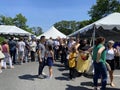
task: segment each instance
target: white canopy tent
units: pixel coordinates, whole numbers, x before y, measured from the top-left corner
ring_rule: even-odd
[[[28,36],[32,35],[32,34],[22,29],[15,26],[5,25],[0,25],[0,34],[3,35],[17,35],[24,36]]]
[[[49,30],[37,37],[37,39],[40,39],[41,36],[45,36],[47,40],[48,39],[51,37],[54,39],[59,38],[57,37],[64,38],[68,37],[59,31],[53,26],[49,29]]]
[[[100,28],[101,27],[104,29],[102,30],[107,30],[112,31],[115,27],[119,32],[120,30],[120,13],[114,12],[116,13],[113,13],[95,22],[82,28],[75,32],[69,35],[70,36],[74,36],[79,33],[83,33],[88,31],[89,30],[94,29],[94,31],[93,35],[95,35],[96,30]],[[107,36],[107,33],[106,34]]]

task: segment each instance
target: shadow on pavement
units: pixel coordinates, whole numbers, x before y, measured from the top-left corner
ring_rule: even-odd
[[[60,68],[57,70],[62,71],[64,71],[69,69],[64,68]]]
[[[93,87],[93,82],[81,82],[81,85],[84,86],[89,86]]]
[[[94,86],[92,81],[88,82],[81,82],[81,85],[84,86],[89,86],[93,87]],[[98,86],[101,86],[101,83],[98,83]],[[110,85],[108,82],[107,85]]]
[[[65,76],[69,77],[69,73],[62,73],[63,76]]]
[[[38,75],[34,75],[26,74],[27,75],[18,76],[20,80],[21,79],[30,80],[34,81],[35,78],[38,78]]]
[[[89,75],[85,73],[82,75],[87,78],[93,79],[93,75]]]
[[[60,64],[54,63],[54,66],[57,67],[64,67],[64,65]]]
[[[55,77],[56,80],[63,80],[68,81],[68,78],[66,77]]]
[[[90,89],[86,87],[77,86],[67,85],[67,86],[66,90],[92,90],[94,89]],[[106,90],[120,90],[120,88],[108,88],[107,86]]]
[[[91,89],[87,89],[89,88],[77,86],[67,85],[67,86],[66,90],[93,90]]]
[[[120,90],[120,88],[106,88],[106,90]]]
[[[81,85],[84,86],[89,86],[93,87],[93,85],[94,87],[93,82],[82,82]],[[106,90],[120,90],[120,88],[115,88],[111,87],[111,88],[106,86]],[[101,83],[98,83],[98,86],[101,86]],[[83,89],[84,90],[89,90],[87,89]],[[108,83],[107,85],[109,85]],[[72,89],[71,88],[71,90],[72,90]],[[76,90],[77,90],[77,89],[76,88]],[[81,90],[82,90],[82,89],[81,89]]]

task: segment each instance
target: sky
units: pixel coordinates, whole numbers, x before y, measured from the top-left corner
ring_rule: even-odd
[[[72,21],[70,20],[81,21],[90,19],[88,12],[92,6],[93,5],[96,3],[96,0],[0,0],[0,15],[3,15],[9,17],[15,17],[17,14],[21,13],[22,15],[26,17],[27,21],[27,25],[30,27],[36,27],[38,26],[42,28],[44,33],[46,31],[51,27],[51,26],[57,22],[59,22],[63,20]]]

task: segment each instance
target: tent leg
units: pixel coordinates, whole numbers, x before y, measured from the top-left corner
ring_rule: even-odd
[[[96,26],[94,24],[93,29],[93,48],[95,44],[95,36]]]

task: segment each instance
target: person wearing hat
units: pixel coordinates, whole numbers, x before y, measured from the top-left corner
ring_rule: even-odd
[[[109,71],[110,85],[113,87],[115,87],[115,84],[113,82],[113,73],[115,69],[115,58],[114,58],[117,53],[118,53],[117,50],[118,49],[113,48],[114,42],[113,40],[109,40],[108,43],[106,51],[106,61],[109,65],[111,69]]]

